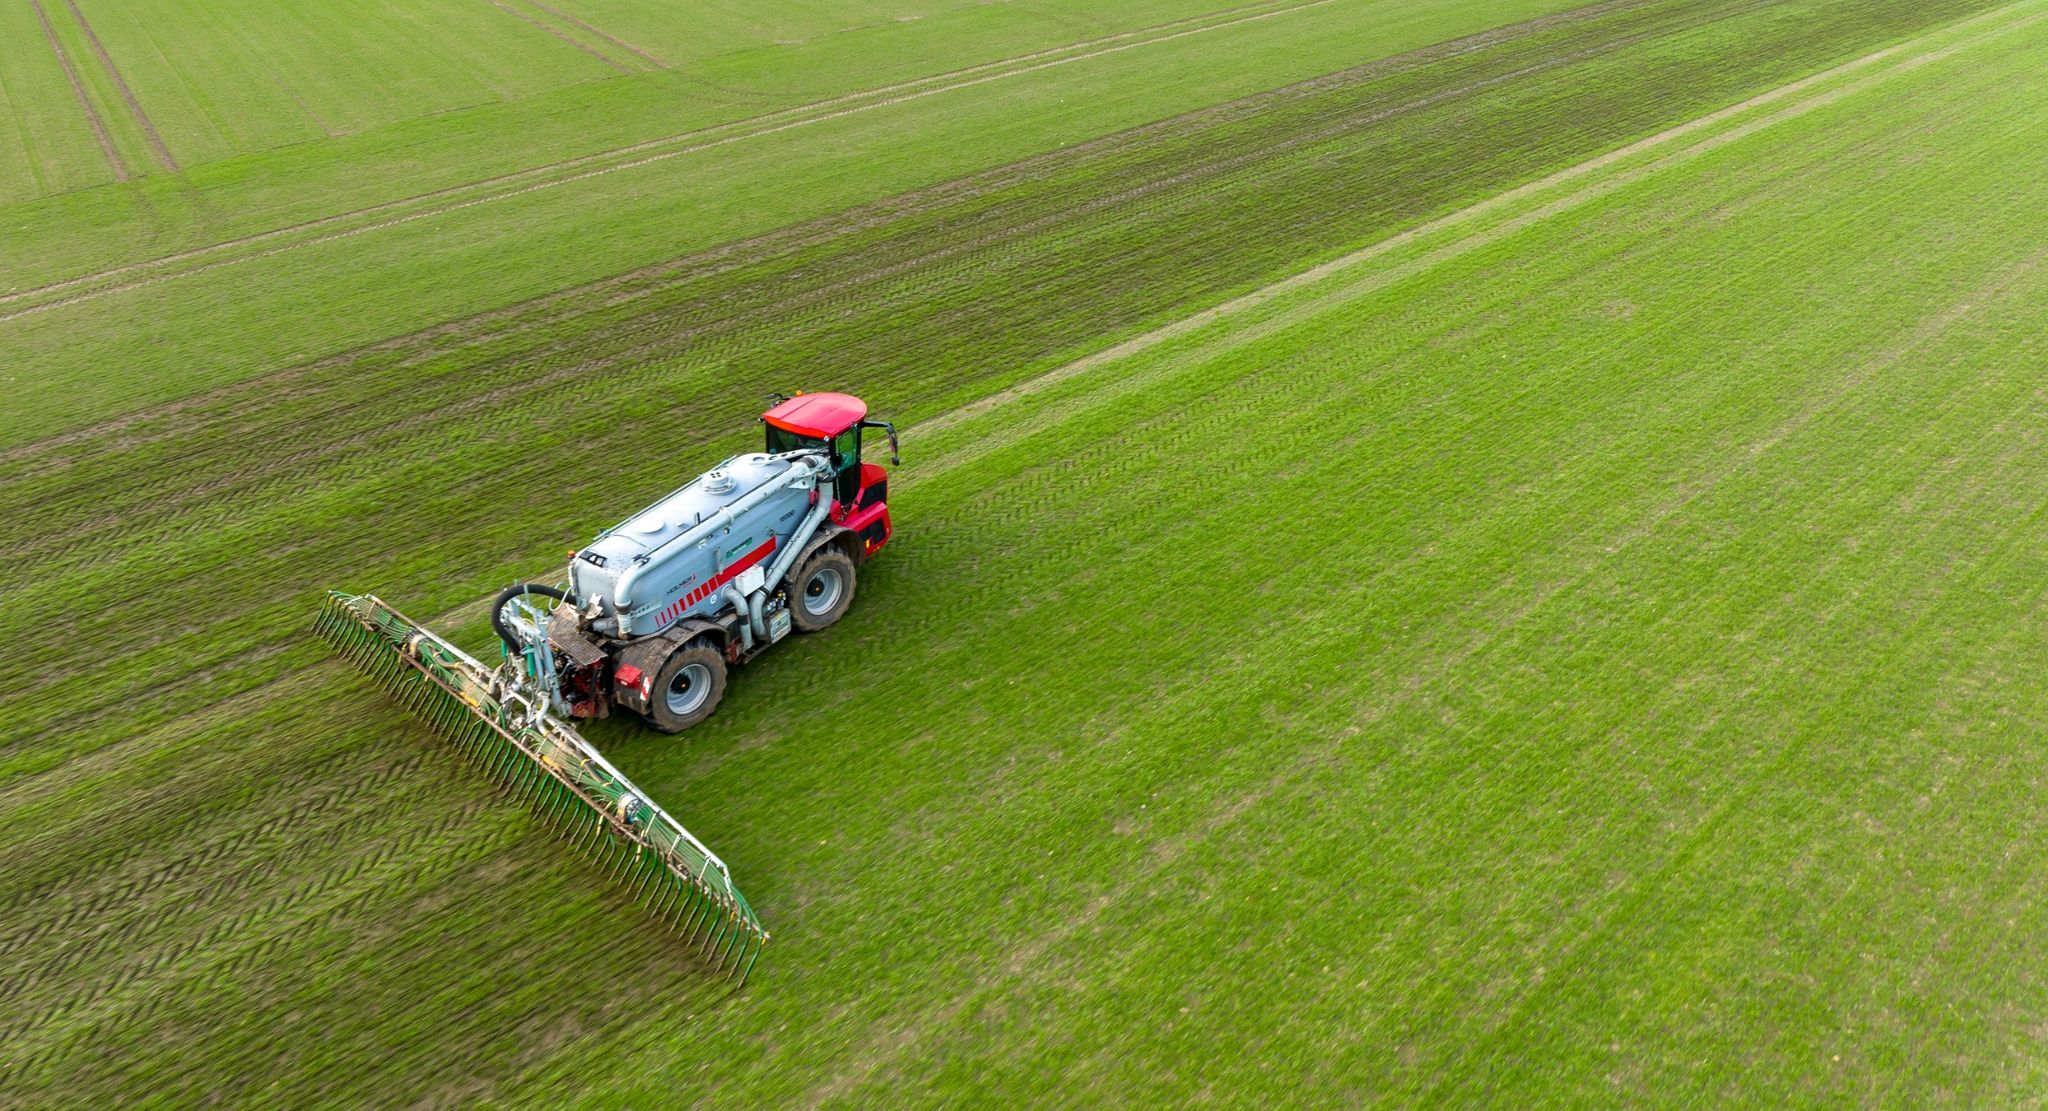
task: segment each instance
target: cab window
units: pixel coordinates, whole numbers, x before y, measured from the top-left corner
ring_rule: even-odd
[[[843,505],[851,506],[859,487],[859,461],[860,457],[859,426],[855,425],[836,437],[833,443],[833,465],[838,471],[835,486],[835,496]]]
[[[778,454],[808,448],[816,448],[822,446],[822,442],[816,439],[804,437],[771,424],[766,426],[766,451],[771,454]]]

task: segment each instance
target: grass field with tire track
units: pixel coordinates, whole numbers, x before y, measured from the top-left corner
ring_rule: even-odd
[[[130,192],[68,196],[0,214],[0,268],[17,259],[23,269],[2,271],[0,361],[25,407],[67,426],[418,329],[759,233],[1232,98],[1494,26],[1497,20],[1564,7],[1563,0],[1416,8],[1390,0],[1343,6],[1321,0],[1278,0],[1132,29],[844,94],[851,101],[739,113],[667,90],[650,99],[561,104],[473,119],[461,145],[409,132],[394,150],[355,151],[343,139],[294,157],[195,168],[166,188],[140,180]],[[112,363],[129,368],[117,390],[98,369]],[[13,420],[0,426],[0,443],[31,433]]]
[[[1603,4],[1457,47],[1411,51],[780,227],[429,329],[10,438],[0,477],[16,572],[0,607],[17,678],[2,695],[0,1087],[20,1102],[502,1097],[554,1104],[942,1099],[1507,1102],[2012,1102],[2040,1096],[2041,753],[2043,344],[2048,116],[2038,96],[2048,5],[1685,2]],[[319,588],[373,589],[479,644],[477,599],[737,445],[757,394],[780,385],[847,387],[910,425],[894,494],[900,531],[845,622],[746,668],[716,719],[677,741],[613,721],[589,733],[729,861],[776,937],[744,993],[716,991],[604,884],[303,634]]]

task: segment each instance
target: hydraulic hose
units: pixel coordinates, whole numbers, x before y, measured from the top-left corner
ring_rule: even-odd
[[[528,582],[515,584],[507,588],[496,597],[491,606],[490,617],[492,627],[509,652],[518,653],[523,647],[503,618],[502,610],[506,603],[524,595],[535,594],[550,597],[560,601],[575,604],[574,596],[565,590],[545,584]]]

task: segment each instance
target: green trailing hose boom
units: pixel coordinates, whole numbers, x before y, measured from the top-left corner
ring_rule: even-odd
[[[465,756],[532,804],[542,819],[563,838],[592,852],[635,898],[693,946],[723,975],[744,983],[769,936],[721,860],[621,774],[523,682],[512,660],[499,669],[489,669],[450,643],[373,596],[331,592],[316,618],[316,631],[353,664],[450,739]]]

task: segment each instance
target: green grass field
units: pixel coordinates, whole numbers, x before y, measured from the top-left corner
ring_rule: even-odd
[[[143,61],[143,46],[225,31],[78,0],[148,115],[183,154],[119,183],[76,190],[78,101],[41,36],[0,46],[27,184],[5,208],[0,514],[15,561],[0,618],[12,652],[0,703],[0,1101],[10,1104],[829,1103],[2017,1104],[2043,1098],[2044,779],[2048,636],[2042,306],[2048,302],[2048,3],[1631,0],[1595,5],[1143,5],[1111,17],[1078,5],[814,4],[780,22],[709,4],[697,35],[662,4],[557,0],[520,21],[483,2],[431,27],[455,39],[501,15],[538,59],[444,133],[398,118],[481,79],[473,66],[420,72],[432,94],[319,85],[320,65],[288,66],[307,104],[347,104],[355,132],[262,151],[301,120],[269,99],[212,102],[259,62]],[[775,937],[744,991],[711,981],[632,904],[306,634],[322,589],[374,590],[481,650],[485,597],[750,440],[761,394],[786,387],[851,389],[906,426],[891,549],[865,569],[852,615],[741,670],[717,718],[677,739],[612,720],[585,732],[728,860]],[[294,43],[328,7],[254,7],[236,41]],[[411,185],[378,173],[380,128],[436,158]],[[618,109],[580,136],[535,125],[550,98]],[[689,93],[745,71],[759,103]]]

